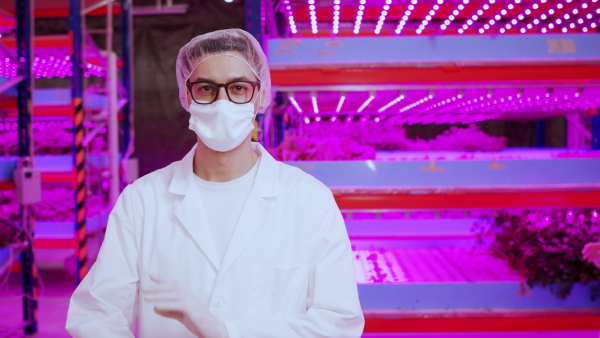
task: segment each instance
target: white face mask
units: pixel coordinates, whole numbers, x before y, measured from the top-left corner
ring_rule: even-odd
[[[240,145],[254,128],[253,124],[255,115],[254,112],[255,108],[253,103],[240,104],[236,104],[228,100],[218,100],[210,104],[199,104],[193,101],[188,109],[191,115],[189,123],[189,129],[195,132],[206,146],[218,152],[226,152],[235,148]]]

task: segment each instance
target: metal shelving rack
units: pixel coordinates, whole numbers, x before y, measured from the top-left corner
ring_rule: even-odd
[[[95,123],[108,129],[108,157],[110,177],[109,208],[115,203],[122,185],[126,183],[126,170],[120,171],[121,164],[125,165],[133,152],[132,113],[133,109],[132,98],[132,0],[117,0],[121,29],[121,67],[122,75],[119,79],[116,54],[112,51],[113,19],[115,12],[112,1],[100,1],[88,8],[82,10],[80,0],[69,0],[69,17],[70,37],[51,37],[44,40],[42,45],[47,47],[53,44],[69,48],[72,52],[70,59],[73,64],[70,106],[63,102],[58,108],[44,109],[40,114],[50,116],[63,115],[60,119],[71,118],[74,124],[74,143],[73,166],[64,173],[46,172],[42,169],[42,182],[58,182],[71,183],[76,187],[74,197],[76,202],[75,215],[76,221],[73,240],[37,240],[28,242],[21,255],[24,297],[24,322],[10,331],[15,332],[24,327],[26,334],[37,333],[37,272],[34,255],[34,247],[72,247],[76,249],[77,263],[77,280],[81,281],[88,270],[86,239],[88,235],[86,227],[86,155],[85,146],[100,128],[93,129],[90,135],[85,135],[84,122],[91,113]],[[34,118],[32,98],[33,78],[32,74],[33,40],[32,32],[33,14],[32,2],[28,0],[17,0],[15,9],[16,29],[16,46],[17,55],[15,64],[19,64],[18,73],[2,83],[2,92],[17,84],[17,111],[14,117],[18,123],[19,145],[19,166],[34,166],[31,123]],[[84,78],[81,64],[86,59],[85,51],[90,49],[91,43],[83,21],[86,15],[102,12],[102,6],[106,15],[107,28],[100,33],[106,34],[107,50],[94,60],[105,67],[107,80],[101,91],[107,102],[105,106],[90,102],[91,106],[84,102],[86,97],[99,98],[84,94]],[[35,231],[35,223],[32,206],[21,206],[22,226],[32,235]],[[11,160],[0,163],[3,173],[0,182],[3,189],[13,188],[11,173],[16,164]],[[121,151],[119,151],[119,111],[121,111],[122,129]],[[103,159],[95,159],[98,164]]]
[[[462,160],[466,152],[414,153],[403,160],[330,162],[307,161],[291,163],[316,177],[330,187],[347,221],[348,232],[357,254],[378,253],[380,267],[391,276],[382,259],[413,245],[417,241],[431,245],[452,245],[471,247],[476,242],[465,221],[477,219],[478,215],[493,216],[498,209],[516,211],[530,208],[539,210],[592,208],[599,207],[600,193],[597,169],[600,164],[600,114],[600,65],[598,31],[600,24],[600,2],[589,0],[552,1],[488,0],[354,0],[269,0],[261,2],[263,46],[269,58],[275,100],[265,117],[264,142],[267,147],[276,147],[286,134],[299,135],[307,123],[325,124],[367,120],[378,122],[391,119],[408,124],[472,123],[487,120],[535,120],[535,147],[544,147],[545,132],[544,119],[558,117],[566,118],[567,150],[482,154]],[[518,279],[495,283],[466,283],[388,284],[366,283],[359,286],[361,301],[366,312],[366,332],[393,332],[397,330],[457,330],[456,317],[465,324],[461,329],[499,331],[516,322],[525,330],[541,330],[551,322],[567,328],[572,319],[596,328],[592,318],[598,313],[574,310],[592,306],[584,292],[561,304],[543,290],[528,290]],[[554,308],[554,320],[530,318],[548,315],[532,312],[530,307]],[[447,293],[478,295],[470,299],[448,301],[442,295]],[[523,175],[524,168],[544,182],[533,185]],[[485,308],[491,311],[500,301],[507,310],[483,314],[476,311]],[[552,170],[560,164],[570,175],[560,176],[561,170]],[[388,252],[377,251],[380,242]],[[424,258],[422,264],[439,264]],[[500,300],[486,295],[503,295]],[[529,300],[521,295],[533,293]],[[436,274],[446,268],[437,266]]]

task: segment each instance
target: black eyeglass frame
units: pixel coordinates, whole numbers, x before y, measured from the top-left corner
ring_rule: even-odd
[[[219,96],[220,88],[223,87],[229,100],[230,101],[236,104],[245,104],[251,102],[254,97],[256,90],[257,85],[260,89],[261,80],[255,82],[243,80],[237,80],[222,84],[217,83],[209,80],[198,80],[200,81],[191,82],[187,81],[186,84],[189,93],[193,101],[199,104],[211,104],[215,102]],[[200,102],[196,101],[193,94],[191,89],[193,85],[198,83],[206,83],[214,85],[217,87],[217,93],[214,99],[210,102]],[[229,93],[228,86],[234,83],[240,83],[238,82],[247,83],[251,85],[253,90],[250,99],[246,102],[239,103],[232,100]]]

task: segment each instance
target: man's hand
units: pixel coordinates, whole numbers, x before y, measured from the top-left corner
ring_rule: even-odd
[[[582,251],[583,258],[593,263],[596,267],[600,268],[600,242],[590,242],[585,245]]]
[[[203,338],[216,338],[227,337],[225,325],[212,314],[198,297],[190,291],[180,285],[177,281],[171,280],[166,280],[150,275],[150,280],[154,283],[151,287],[142,290],[146,301],[155,304],[154,309],[155,313],[168,318],[172,318],[179,321],[190,331],[197,336]]]

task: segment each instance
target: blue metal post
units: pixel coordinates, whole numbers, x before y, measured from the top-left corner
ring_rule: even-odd
[[[535,122],[534,135],[534,143],[535,147],[545,147],[545,120],[539,120]]]
[[[263,5],[262,0],[244,0],[245,22],[245,30],[254,36],[257,40],[262,45],[263,41],[264,23],[265,25]],[[262,132],[264,129],[264,118],[262,114],[261,115],[257,115],[256,120],[258,126],[260,130],[258,134],[258,141],[262,143],[264,142],[264,133]]]
[[[22,62],[22,67],[19,72],[24,78],[18,85],[17,107],[18,111],[18,127],[19,157],[29,159],[27,166],[30,166],[33,155],[31,131],[32,107],[32,99],[31,90],[33,82],[31,74],[32,38],[32,9],[30,0],[16,0],[16,18],[17,58]],[[30,239],[21,256],[23,292],[23,313],[26,324],[25,332],[29,334],[36,333],[38,329],[37,324],[38,272],[35,264],[33,243]],[[33,213],[30,205],[22,205],[21,210],[22,227],[33,236],[34,228],[34,222]]]
[[[245,22],[245,30],[254,36],[262,45],[263,41],[264,24],[265,24],[264,16],[264,12],[262,0],[244,0]]]
[[[122,76],[121,81],[124,88],[125,88],[128,101],[122,108],[122,128],[123,132],[122,137],[122,151],[126,154],[132,150],[129,149],[132,135],[131,134],[133,123],[133,97],[132,68],[133,64],[132,55],[133,46],[132,37],[132,14],[131,10],[132,2],[131,0],[120,0],[121,13],[120,14],[121,55],[122,67]]]
[[[76,252],[78,266],[77,277],[77,281],[80,282],[88,272],[87,255],[86,209],[85,204],[87,194],[85,184],[85,149],[83,142],[85,131],[83,124],[84,115],[83,108],[82,46],[82,30],[81,7],[81,0],[70,0],[70,14],[69,19],[70,31],[72,39],[72,55],[71,60],[73,65],[71,81],[72,91],[72,108],[74,112],[73,128],[74,138],[73,148],[74,152],[75,178],[75,205],[76,227],[76,236],[78,244]]]
[[[600,150],[600,113],[597,108],[595,115],[592,115],[591,122],[591,130],[592,136],[591,145],[591,149],[596,150]]]

